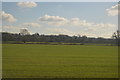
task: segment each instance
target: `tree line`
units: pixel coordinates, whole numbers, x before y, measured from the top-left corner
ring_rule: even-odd
[[[18,42],[24,42],[22,43],[31,42],[54,42],[69,43],[81,43],[82,44],[89,43],[104,44],[116,44],[116,40],[111,38],[107,39],[109,38],[104,38],[100,37],[96,38],[92,37],[82,36],[78,35],[80,36],[76,36],[62,35],[45,35],[43,34],[39,35],[39,33],[37,33],[30,35],[21,35],[20,33],[18,34],[9,33],[5,32],[0,33],[2,34],[2,41],[5,42],[9,41]]]

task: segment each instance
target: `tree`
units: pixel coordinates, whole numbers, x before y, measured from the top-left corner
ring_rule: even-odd
[[[36,34],[32,34],[35,36],[39,36],[39,33],[34,33]]]
[[[118,29],[117,31],[113,33],[112,37],[116,40],[118,46],[120,46],[120,31]]]
[[[23,35],[30,35],[30,32],[26,29],[24,28],[20,30],[20,34]]]
[[[24,28],[20,30],[20,35],[23,36],[22,42],[23,41],[25,43],[28,37],[26,36],[31,34],[30,33],[26,28]]]

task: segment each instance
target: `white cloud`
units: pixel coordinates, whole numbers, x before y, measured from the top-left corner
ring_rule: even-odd
[[[72,18],[69,23],[69,24],[74,26],[83,27],[92,28],[93,30],[93,28],[97,29],[100,28],[98,29],[103,28],[103,29],[106,28],[115,28],[117,26],[115,24],[105,23],[100,23],[90,22],[85,20],[81,20],[78,18]]]
[[[85,20],[81,20],[78,18],[72,18],[69,22],[70,25],[77,26],[87,26],[88,27],[93,25],[93,23],[92,22],[88,22]]]
[[[118,6],[120,6],[120,4],[118,4],[111,7],[112,8],[106,9],[106,10],[108,14],[108,16],[114,16],[118,15]]]
[[[30,23],[24,23],[23,26],[29,27],[27,26],[32,27],[39,27],[43,26],[37,23],[32,22]]]
[[[25,7],[32,8],[37,6],[37,3],[33,2],[19,2],[16,4],[20,7]]]
[[[103,36],[108,37],[109,34],[109,38],[111,36],[113,32],[117,30],[117,25],[109,23],[100,23],[90,22],[86,20],[82,20],[79,18],[73,18],[69,19],[62,17],[57,17],[57,19],[55,15],[54,18],[52,15],[52,17],[47,15],[46,17],[44,16],[39,19],[40,22],[44,22],[44,25],[48,24],[46,25],[49,26],[53,26],[49,28],[47,28],[47,32],[49,32],[53,34],[61,34],[74,35],[78,35],[78,34],[90,36],[98,36],[96,37],[100,36]],[[73,28],[75,30],[77,31],[70,30],[68,30]],[[63,19],[58,19],[58,18],[62,18]],[[57,27],[58,26],[60,27]]]
[[[116,25],[108,23],[97,23],[91,22],[84,20],[82,20],[78,18],[74,18],[68,19],[63,17],[55,16],[44,15],[44,16],[39,18],[40,23],[41,22],[44,22],[45,24],[49,24],[53,26],[69,26],[67,27],[72,26],[76,27],[74,26],[81,27],[85,27],[91,29],[97,29],[104,28],[102,29],[107,28],[113,28],[111,27],[115,28],[116,26]]]
[[[17,33],[21,30],[20,29],[18,26],[14,26],[8,25],[7,26],[3,26],[2,29],[3,33],[4,31],[7,32],[13,32]]]
[[[66,21],[68,20],[63,17],[57,16],[53,16],[45,15],[41,17],[40,16],[39,21],[50,21],[48,22],[57,21]]]
[[[76,34],[76,33],[66,29],[62,28],[47,28],[46,31],[50,33],[47,34],[56,34],[54,35],[62,34],[67,35],[71,35],[71,36]]]
[[[106,37],[110,38],[111,36],[115,30],[113,28],[112,30],[108,28],[104,29],[100,30],[102,29],[95,29],[97,30],[90,29],[86,29],[75,31],[63,28],[46,28],[45,32],[47,33],[45,34],[49,34],[52,35],[50,34],[55,35],[59,35],[60,34],[72,36],[75,35],[83,35],[81,36],[85,35],[89,37]]]
[[[20,29],[26,29],[31,30],[30,33],[33,29],[33,31],[37,29],[37,28],[41,28],[43,26],[41,24],[33,22],[26,22],[28,23],[23,23],[19,25],[14,26],[12,25],[6,25],[2,26],[2,31],[9,32],[17,33],[20,32]]]
[[[0,11],[0,19],[3,21],[11,22],[15,22],[16,20],[16,18],[12,15],[8,13],[3,12],[5,11]]]
[[[77,18],[72,18],[71,21],[76,22],[74,21],[79,21],[81,19]]]
[[[89,37],[102,37],[104,34],[104,37],[109,37],[113,34],[110,34],[107,30],[106,32],[104,31],[94,30],[96,31],[90,30],[83,30],[77,31],[73,31],[63,28],[48,28],[45,30],[49,33],[47,34],[59,35],[60,34],[72,36],[75,35],[83,35],[81,36],[85,35]]]
[[[53,16],[45,15],[39,18],[40,23],[41,22],[49,24],[55,26],[63,26],[67,24],[68,21],[69,20],[63,17],[57,16]]]

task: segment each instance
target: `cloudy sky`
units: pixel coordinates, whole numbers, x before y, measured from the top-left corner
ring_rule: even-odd
[[[0,11],[0,14],[2,14],[2,16],[0,16],[1,19],[2,17],[2,31],[14,33],[19,33],[21,28],[26,28],[32,33],[30,34],[38,32],[40,34],[66,34],[71,36],[74,35],[85,35],[91,37],[111,37],[111,35],[117,30],[118,24],[117,25],[118,18],[117,20],[118,14],[118,9],[117,11],[118,6],[117,2],[3,2],[2,7],[2,11]]]

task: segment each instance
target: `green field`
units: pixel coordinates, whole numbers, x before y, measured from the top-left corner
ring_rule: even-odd
[[[3,44],[3,68],[3,78],[117,78],[118,76],[118,53],[117,46],[105,46],[79,45],[48,45],[30,44]]]

